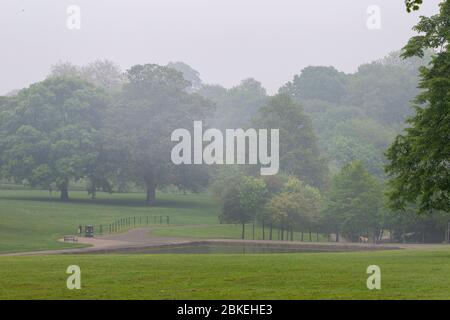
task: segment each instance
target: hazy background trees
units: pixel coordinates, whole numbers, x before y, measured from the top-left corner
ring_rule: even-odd
[[[429,18],[422,17],[415,30],[421,34],[412,38],[402,52],[394,52],[381,59],[361,65],[355,73],[347,74],[331,66],[310,66],[301,70],[274,95],[269,95],[258,80],[249,78],[230,88],[204,82],[199,72],[184,62],[171,62],[164,66],[154,64],[136,65],[123,72],[114,62],[101,59],[80,67],[65,61],[54,65],[47,79],[0,98],[0,178],[31,186],[61,191],[61,200],[68,200],[70,184],[83,181],[89,194],[94,198],[97,190],[112,192],[125,190],[130,186],[145,192],[147,205],[155,204],[157,190],[172,185],[183,192],[211,190],[222,202],[221,221],[242,224],[245,237],[245,223],[259,224],[268,229],[271,240],[273,226],[281,230],[281,239],[292,239],[295,232],[320,232],[355,241],[361,234],[382,241],[384,233],[396,241],[441,241],[449,218],[450,189],[449,108],[450,79],[448,45],[450,6],[446,0],[441,6],[440,14]],[[280,130],[280,173],[273,177],[259,177],[255,166],[174,166],[170,159],[172,130],[179,128],[191,128],[195,120],[203,120],[205,126],[221,129],[275,128]],[[408,1],[409,8],[414,10],[420,1]],[[389,201],[385,204],[383,192],[388,192]],[[410,102],[417,96],[414,107]],[[417,217],[416,212],[428,213]]]
[[[180,170],[175,170],[175,166],[170,159],[171,151],[173,144],[170,139],[172,131],[179,128],[192,128],[194,120],[206,119],[207,115],[213,112],[213,106],[210,102],[198,95],[189,93],[185,90],[191,84],[184,79],[182,74],[174,69],[153,64],[134,66],[127,71],[127,82],[124,86],[114,107],[109,124],[108,133],[110,142],[121,150],[125,150],[122,154],[125,158],[119,162],[127,166],[121,170],[127,171],[129,178],[139,184],[145,186],[147,195],[147,202],[150,206],[155,202],[156,188],[171,183],[188,188],[197,187],[190,180],[182,177]],[[195,169],[191,166],[183,170]]]
[[[50,78],[20,91],[17,95],[4,99],[0,115],[1,123],[0,127],[1,171],[4,177],[13,179],[18,182],[49,189],[56,188],[61,191],[61,200],[67,200],[69,182],[94,174],[95,164],[100,153],[101,131],[108,102],[106,96],[102,90],[79,78],[68,76]]]

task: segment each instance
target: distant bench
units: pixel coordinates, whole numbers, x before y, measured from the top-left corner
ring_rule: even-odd
[[[76,236],[70,235],[66,235],[68,236],[64,236],[64,242],[78,242],[78,238]]]

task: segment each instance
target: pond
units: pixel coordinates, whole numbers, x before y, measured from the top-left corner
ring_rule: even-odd
[[[281,253],[318,252],[317,250],[305,249],[290,247],[270,246],[235,244],[237,245],[217,244],[191,244],[187,245],[173,245],[132,249],[128,249],[120,253],[159,254],[266,254]]]

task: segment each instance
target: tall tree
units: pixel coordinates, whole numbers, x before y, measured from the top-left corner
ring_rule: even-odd
[[[242,239],[245,239],[245,224],[254,221],[259,213],[263,208],[266,201],[267,188],[263,179],[244,176],[236,176],[229,179],[229,183],[226,187],[222,194],[222,211],[220,215],[220,221],[230,223],[240,223],[242,226]]]
[[[247,177],[243,177],[241,181],[239,191],[240,205],[242,209],[251,219],[254,223],[259,214],[263,211],[264,205],[267,200],[267,188],[265,183],[263,179],[259,178]],[[244,230],[245,225],[243,225],[243,231],[242,238],[244,239],[245,235]]]
[[[355,161],[346,166],[333,178],[330,188],[327,193],[325,213],[326,217],[330,219],[337,229],[333,231],[337,233],[341,232],[352,239],[361,234],[366,234],[377,235],[381,224],[380,211],[382,204],[382,192],[380,187],[375,178],[370,175],[364,167],[361,162]]]
[[[99,151],[100,131],[103,125],[103,119],[107,105],[107,100],[102,90],[96,88],[92,85],[78,78],[68,77],[52,77],[20,91],[17,95],[7,98],[6,107],[0,111],[0,146],[2,151],[0,155],[3,173],[19,182],[25,182],[32,186],[37,186],[49,188],[54,184],[61,192],[61,200],[69,200],[68,190],[69,182],[87,176],[90,168],[98,160]]]
[[[124,168],[135,181],[144,185],[147,190],[147,205],[155,204],[156,187],[175,181],[171,178],[176,172],[170,157],[173,144],[170,140],[172,132],[179,128],[192,128],[194,120],[200,120],[205,119],[207,114],[212,111],[212,104],[205,99],[195,94],[188,94],[185,89],[190,84],[184,79],[182,74],[174,69],[153,64],[135,65],[127,71],[128,81],[125,85],[115,108],[111,115],[112,118],[108,135],[112,144],[120,150],[126,150],[121,154],[126,157],[120,161]],[[177,183],[186,182],[186,179],[178,179]]]
[[[319,219],[321,200],[320,192],[317,189],[304,184],[295,177],[289,177],[283,188],[283,191],[273,196],[268,204],[269,210],[272,214],[274,221],[278,223],[282,231],[282,240],[283,238],[283,230],[290,232],[292,240],[294,230],[309,231],[318,223]]]
[[[309,185],[320,188],[325,188],[327,181],[328,169],[325,159],[322,158],[319,151],[316,137],[313,131],[310,119],[304,114],[303,109],[299,104],[295,103],[291,97],[285,94],[278,94],[270,99],[269,103],[261,109],[259,119],[254,123],[258,128],[280,129],[280,170],[287,174],[296,176],[302,181]]]
[[[440,4],[440,13],[431,17],[421,17],[419,22],[414,28],[420,35],[412,37],[404,48],[403,57],[417,56],[422,57],[427,49],[435,50],[429,67],[421,67],[420,82],[420,87],[424,91],[417,97],[415,108],[417,114],[408,120],[409,126],[404,133],[398,136],[386,153],[389,160],[386,170],[390,177],[390,206],[395,209],[404,209],[407,203],[419,203],[421,212],[435,210],[450,211],[450,68],[450,55],[449,51],[450,35],[450,1],[445,1]]]
[[[250,177],[243,176],[245,177],[236,177],[232,179],[233,183],[229,185],[223,195],[223,203],[222,212],[220,216],[220,221],[231,223],[240,223],[242,226],[242,239],[245,239],[245,224],[249,222],[254,221],[259,211],[262,210],[266,200],[267,188],[263,179]]]

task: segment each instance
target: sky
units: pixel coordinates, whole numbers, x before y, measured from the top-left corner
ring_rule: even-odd
[[[0,95],[44,79],[54,64],[67,61],[81,65],[100,59],[113,60],[125,70],[135,64],[155,63],[164,65],[171,61],[183,61],[199,71],[204,82],[220,84],[226,87],[237,85],[243,79],[252,77],[261,82],[271,94],[308,65],[331,65],[344,72],[355,72],[360,64],[381,58],[390,52],[400,49],[414,33],[411,28],[417,23],[419,15],[431,15],[437,13],[439,0],[426,0],[419,13],[406,13],[404,0],[127,0],[1,0],[0,9]],[[73,15],[66,11],[71,4],[80,8],[80,29],[73,28]]]

